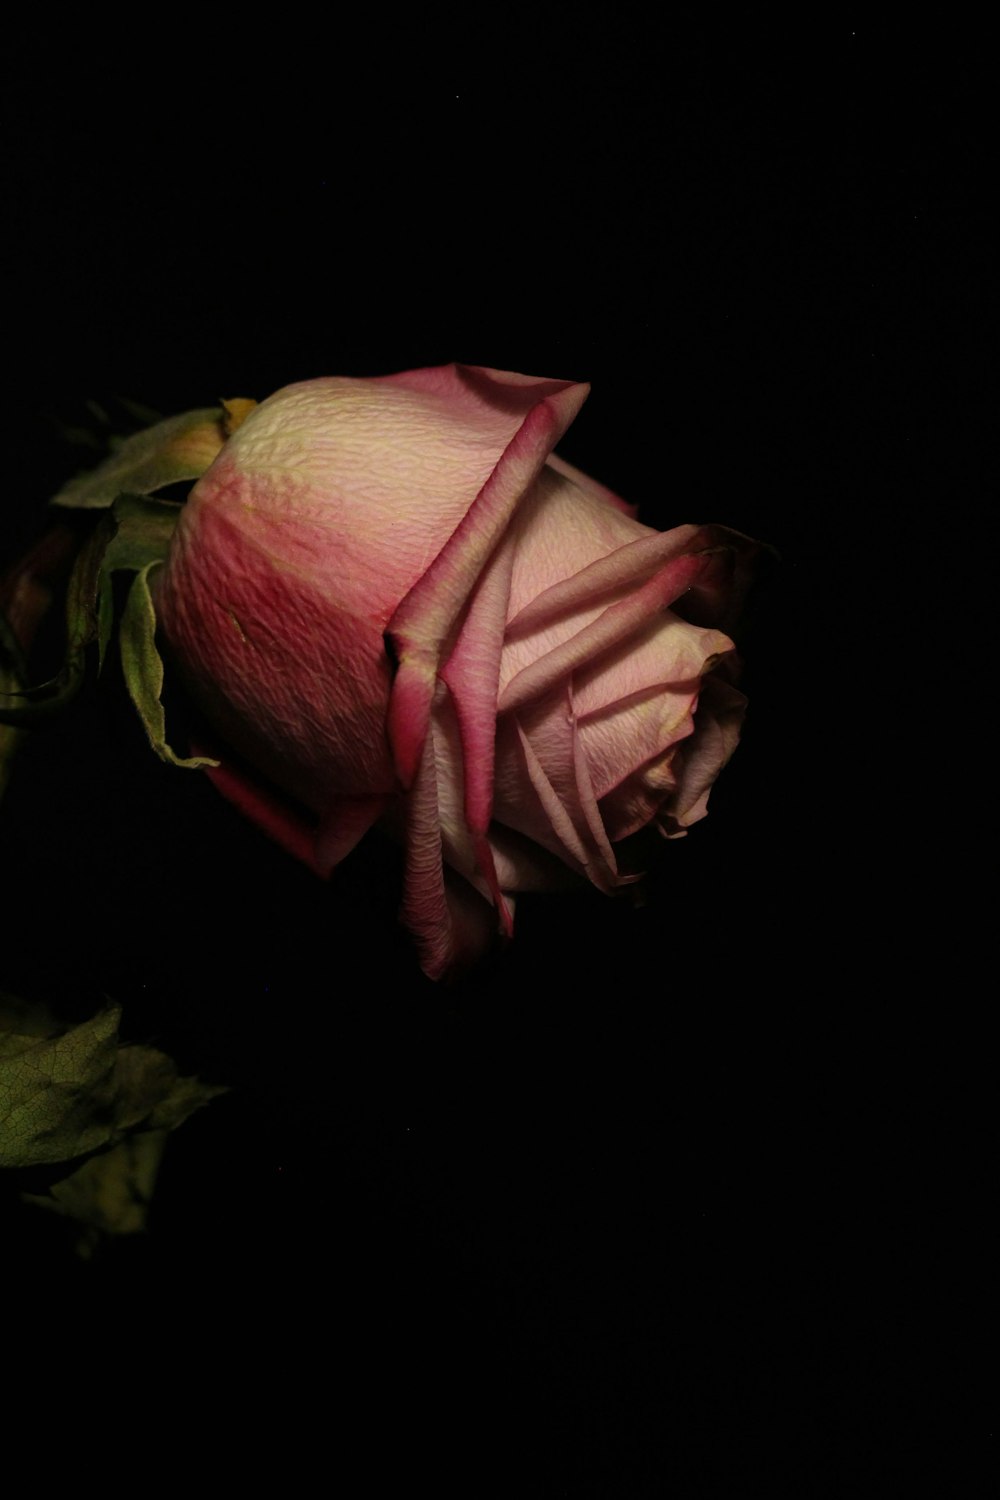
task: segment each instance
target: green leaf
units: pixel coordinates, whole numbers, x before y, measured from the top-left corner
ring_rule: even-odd
[[[15,1017],[15,1029],[0,1029],[0,1167],[19,1167],[65,1161],[107,1145],[115,1128],[113,1113],[117,1090],[117,1035],[120,1009],[111,1006],[84,1024],[54,1033],[35,1015]]]
[[[109,457],[95,469],[75,477],[52,499],[52,504],[74,508],[97,509],[110,507],[120,493],[127,492],[147,495],[171,484],[199,478],[209,466],[223,445],[226,436],[221,412],[215,407],[184,413],[164,420],[123,440]]]
[[[0,716],[0,798],[1,800],[8,785],[13,761],[23,737],[23,730],[5,722]],[[13,665],[0,654],[0,703],[16,701],[22,686],[21,678]]]
[[[46,1194],[21,1194],[27,1201],[71,1217],[86,1229],[80,1248],[86,1254],[101,1233],[126,1234],[144,1230],[157,1173],[169,1133],[226,1088],[207,1085],[194,1077],[180,1077],[172,1059],[153,1047],[118,1042],[119,1007],[113,1005],[77,1027],[60,1026],[46,1008],[0,994],[0,1167],[37,1168],[85,1159],[51,1184]]]
[[[116,1118],[119,1129],[139,1128],[171,1131],[183,1123],[191,1114],[225,1089],[203,1084],[196,1076],[179,1077],[175,1063],[168,1055],[154,1048],[139,1044],[128,1044],[120,1048],[118,1056],[118,1079],[119,1093]]]
[[[163,664],[155,642],[156,618],[148,581],[150,572],[160,564],[151,561],[137,574],[131,587],[122,617],[119,637],[122,663],[128,689],[153,749],[162,760],[180,767],[193,769],[220,764],[217,760],[198,756],[186,758],[177,756],[166,742],[165,715],[160,697],[164,676]]]
[[[121,570],[139,571],[149,563],[166,560],[172,537],[183,508],[181,504],[124,492],[117,496],[112,507],[112,513],[117,529],[108,544],[102,566],[106,572]]]
[[[145,1231],[157,1176],[169,1135],[167,1129],[138,1132],[88,1159],[69,1175],[52,1184],[47,1194],[21,1194],[22,1201],[73,1219],[82,1227],[77,1249],[86,1259],[97,1248],[102,1235],[124,1235],[140,1233]]]

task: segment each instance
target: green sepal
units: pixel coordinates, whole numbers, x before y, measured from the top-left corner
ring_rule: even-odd
[[[102,665],[113,625],[113,600],[111,576],[114,571],[139,571],[153,563],[160,563],[166,559],[172,536],[183,507],[174,503],[143,496],[124,493],[116,498],[111,513],[117,528],[105,551],[99,583],[98,626],[99,665]]]
[[[169,485],[201,478],[227,439],[223,412],[218,408],[206,408],[170,417],[122,440],[111,455],[96,468],[73,478],[52,499],[51,504],[71,508],[108,509],[122,492],[148,495]]]
[[[2,703],[11,701],[20,690],[23,679],[19,652],[16,640],[7,641],[5,632],[0,628],[0,799],[2,799],[10,778],[12,764],[23,736],[23,731],[3,719]],[[4,623],[0,616],[0,626]]]
[[[163,664],[155,643],[156,622],[155,611],[149,586],[149,575],[160,563],[153,560],[138,572],[130,589],[122,617],[119,635],[122,664],[129,693],[142,721],[152,748],[161,759],[178,767],[196,769],[220,764],[217,760],[199,756],[185,758],[177,756],[166,742],[164,709],[160,698],[164,676]]]
[[[114,517],[103,516],[77,557],[68,584],[66,602],[67,644],[63,666],[55,676],[39,684],[0,691],[0,722],[10,725],[27,726],[64,707],[75,696],[84,678],[86,649],[98,635],[100,593],[105,552],[118,527]]]
[[[141,495],[121,494],[99,522],[78,556],[71,575],[66,598],[67,646],[63,666],[55,677],[30,688],[7,686],[0,679],[0,722],[14,726],[28,725],[65,706],[78,691],[84,679],[87,648],[97,640],[99,668],[103,662],[114,621],[112,574],[117,571],[137,571],[166,559],[172,535],[183,506]]]
[[[128,492],[117,495],[111,511],[118,528],[107,546],[103,567],[107,571],[123,570],[138,571],[152,561],[163,561],[168,553],[172,536],[183,507],[177,503]]]

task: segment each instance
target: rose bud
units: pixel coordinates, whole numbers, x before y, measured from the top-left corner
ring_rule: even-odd
[[[405,846],[403,913],[428,974],[438,978],[481,951],[496,928],[511,933],[514,893],[564,884],[570,871],[610,893],[638,877],[621,864],[621,843],[646,827],[674,837],[704,815],[710,787],[735,747],[745,700],[726,679],[735,659],[727,625],[753,543],[722,527],[686,525],[662,534],[637,523],[629,505],[552,453],[589,393],[586,385],[454,365],[368,379],[322,378],[284,388],[251,411],[192,490],[153,588],[158,619],[169,654],[214,730],[237,755],[207,773],[241,809],[325,876],[378,819],[395,828]]]

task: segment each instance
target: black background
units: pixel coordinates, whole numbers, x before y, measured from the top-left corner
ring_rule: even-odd
[[[545,26],[512,17],[442,31],[372,22],[369,34],[245,24],[162,37],[124,61],[104,36],[26,41],[6,88],[4,424],[7,480],[4,562],[30,541],[75,458],[57,434],[94,398],[132,397],[167,413],[324,374],[371,374],[455,360],[591,382],[592,393],[561,451],[635,502],[650,525],[719,520],[776,546],[740,637],[751,704],[743,744],[715,790],[709,819],[671,847],[641,910],[592,896],[522,900],[514,947],[457,988],[427,984],[395,924],[391,864],[365,847],[323,887],[265,844],[198,778],[154,761],[111,673],[66,724],[31,741],[3,809],[6,986],[85,1012],[107,994],[124,1004],[126,1030],[231,1090],[172,1139],[148,1237],[77,1264],[53,1221],[5,1205],[12,1275],[64,1321],[53,1370],[57,1415],[95,1378],[158,1463],[209,1440],[204,1467],[314,1467],[347,1490],[358,1464],[373,1492],[409,1480],[468,1495],[731,1495],[888,1493],[904,1467],[944,1451],[952,1397],[917,1414],[952,1284],[942,1245],[971,1240],[980,1095],[966,1083],[978,1025],[961,964],[970,925],[953,916],[952,830],[978,795],[957,747],[987,597],[972,584],[996,382],[989,264],[986,90],[974,64],[983,39],[817,24],[813,29],[632,27],[627,18]]]

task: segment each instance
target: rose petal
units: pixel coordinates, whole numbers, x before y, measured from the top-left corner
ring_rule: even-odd
[[[455,974],[482,955],[496,932],[496,915],[461,876],[450,877],[444,866],[442,807],[439,798],[439,769],[435,729],[432,721],[424,741],[416,776],[406,798],[406,845],[402,907],[401,916],[414,938],[423,970],[432,980]],[[438,691],[439,701],[448,691],[442,684]]]
[[[509,712],[541,696],[576,669],[619,644],[630,636],[652,615],[666,608],[702,578],[713,565],[711,553],[676,557],[665,564],[644,584],[604,610],[598,618],[537,660],[522,668],[502,691],[498,707],[500,713]]]
[[[385,811],[390,798],[383,795],[370,797],[341,797],[332,799],[325,810],[315,836],[316,863],[322,872],[329,874],[347,856]]]
[[[707,678],[700,698],[695,733],[682,749],[677,790],[672,798],[664,820],[668,830],[685,829],[705,815],[710,789],[737,746],[747,701],[744,695],[723,679],[714,675]]]
[[[657,817],[678,786],[676,766],[683,741],[672,745],[637,769],[600,801],[600,808],[610,837],[616,842],[626,839],[648,825]],[[693,733],[694,721],[689,717],[686,722],[686,733]]]
[[[702,549],[697,545],[705,530],[694,526],[684,526],[667,533],[654,533],[636,538],[545,589],[511,619],[507,628],[507,641],[550,626],[561,617],[595,604],[606,596],[641,584],[673,557]]]
[[[399,777],[405,787],[412,781],[430,717],[434,686],[444,643],[523,496],[528,492],[553,446],[575,416],[588,392],[587,386],[522,380],[486,388],[489,395],[522,420],[487,480],[444,547],[394,611],[386,632],[396,656],[397,671],[389,706],[388,730]],[[483,377],[491,372],[474,372]]]
[[[231,757],[192,737],[191,755],[209,756],[220,761],[217,766],[205,766],[205,773],[219,792],[242,814],[288,853],[308,866],[317,875],[329,873],[322,869],[316,855],[316,826],[305,814],[297,810],[247,768],[240,765]]]
[[[589,769],[579,741],[571,684],[567,684],[504,724],[498,737],[497,774],[494,803],[497,820],[542,844],[607,893],[622,883],[592,787]]]
[[[580,728],[598,797],[602,797],[643,763],[662,753],[672,743],[691,732],[690,717],[696,706],[704,674],[716,668],[719,661],[732,653],[732,643],[723,633],[692,626],[668,611],[650,621],[641,633],[575,675],[576,704],[581,717]]]
[[[604,710],[581,719],[578,732],[590,766],[596,795],[602,799],[640,767],[663,754],[668,748],[689,735],[693,729],[692,709],[697,705],[700,682],[673,685],[660,685],[611,704]]]
[[[338,595],[328,593],[323,578],[289,571],[269,553],[261,534],[220,505],[206,505],[195,530],[185,524],[183,511],[172,545],[169,570],[160,570],[153,584],[157,616],[175,661],[189,687],[204,705],[218,734],[275,784],[318,812],[326,805],[332,787],[345,796],[392,792],[396,782],[383,728],[391,681],[378,623],[356,619],[338,604]]]
[[[505,902],[487,833],[492,816],[496,710],[500,665],[515,543],[511,532],[498,547],[478,583],[455,646],[440,675],[450,691],[460,733],[465,822],[474,847],[477,867],[497,908],[508,936],[512,931],[511,917]]]
[[[547,461],[548,466],[569,480],[577,487],[593,497],[632,518],[637,515],[638,507],[627,502],[610,489],[569,463],[557,453],[552,453]]]

